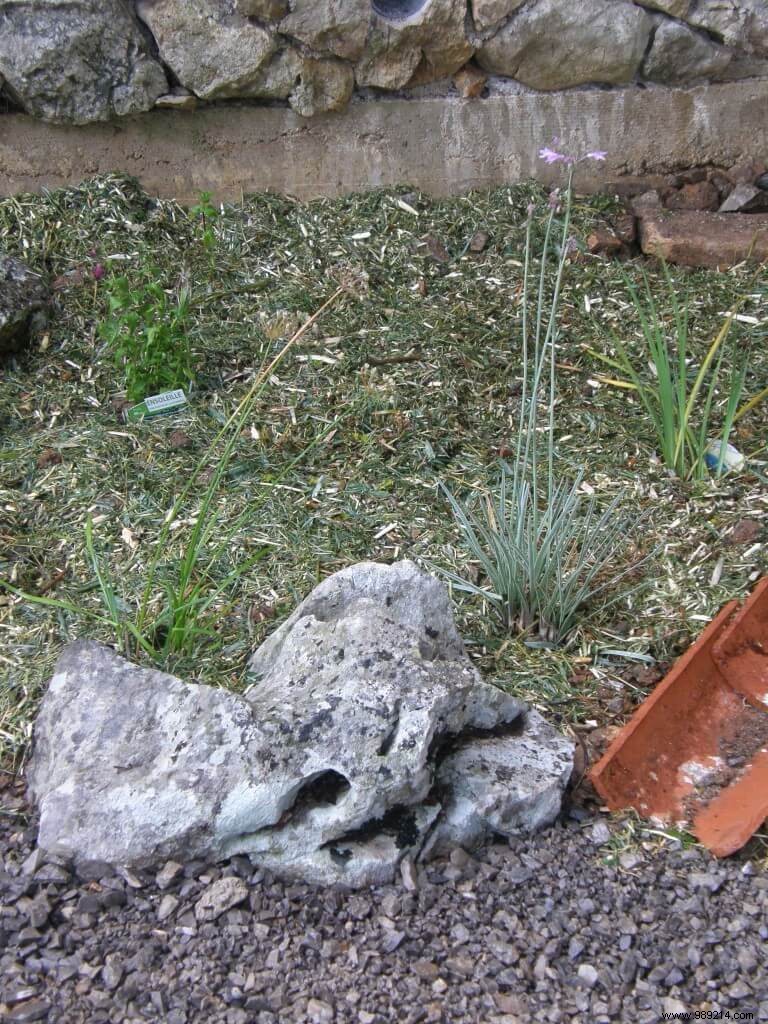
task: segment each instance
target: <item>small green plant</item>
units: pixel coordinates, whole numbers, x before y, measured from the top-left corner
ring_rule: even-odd
[[[691,362],[688,299],[679,299],[666,264],[664,269],[672,314],[668,321],[661,315],[646,276],[642,296],[627,277],[625,282],[640,324],[644,346],[643,360],[649,364],[651,376],[642,373],[619,338],[614,335],[615,359],[593,352],[602,360],[626,375],[627,380],[611,382],[634,390],[650,420],[663,462],[680,479],[702,479],[708,475],[708,454],[714,441],[718,456],[712,470],[718,476],[722,471],[728,440],[735,421],[745,410],[739,410],[747,369],[747,355],[739,353],[735,345],[726,346],[737,309],[730,310],[697,369]],[[718,401],[719,385],[723,388],[723,400]]]
[[[197,464],[165,518],[147,562],[141,596],[134,605],[121,597],[107,568],[97,552],[90,517],[85,526],[85,552],[97,586],[103,609],[99,613],[65,600],[28,594],[3,581],[5,589],[33,603],[60,609],[108,626],[121,652],[132,657],[145,656],[160,667],[167,667],[172,656],[192,655],[200,643],[216,639],[211,607],[268,551],[260,548],[253,557],[237,565],[225,575],[217,570],[232,539],[253,516],[257,507],[251,503],[222,535],[214,540],[217,531],[216,498],[238,441],[252,409],[269,384],[272,373],[287,353],[345,289],[339,286],[325,303],[308,319],[272,359],[264,362],[247,392]],[[214,461],[214,469],[191,516],[192,526],[178,558],[169,556],[172,529],[192,495],[202,473]],[[336,419],[280,471],[273,484],[289,472],[339,424]]]
[[[464,504],[443,486],[471,558],[478,562],[491,589],[450,571],[443,571],[457,589],[482,597],[495,610],[506,629],[536,634],[544,644],[561,642],[572,629],[583,607],[608,591],[637,566],[607,574],[607,570],[636,520],[619,515],[620,494],[601,512],[594,494],[588,497],[582,491],[582,472],[573,481],[560,478],[556,469],[554,408],[556,399],[555,351],[558,334],[558,305],[569,246],[573,168],[576,161],[547,148],[540,153],[547,162],[566,162],[570,171],[564,196],[552,196],[540,264],[533,327],[529,323],[529,299],[531,288],[531,230],[533,207],[529,207],[524,259],[521,332],[522,394],[513,464],[501,463],[498,488],[482,497],[477,490]],[[559,254],[551,297],[547,301],[546,286],[553,232],[560,223]],[[542,406],[546,411],[546,424],[540,424]],[[559,223],[557,216],[561,201],[564,215]],[[602,159],[605,154],[587,154],[591,159]]]
[[[203,246],[209,254],[215,248],[216,242],[213,226],[219,215],[219,210],[212,204],[212,193],[208,191],[200,191],[198,198],[198,203],[190,208],[190,216],[200,220],[202,229],[201,234],[201,239]]]
[[[137,403],[148,395],[165,390],[182,387],[194,380],[193,361],[187,330],[190,306],[189,290],[183,287],[175,294],[166,290],[155,280],[156,273],[149,267],[145,273],[150,279],[134,285],[124,276],[113,278],[108,285],[109,316],[99,327],[99,334],[112,351],[116,367],[125,373],[127,399]]]

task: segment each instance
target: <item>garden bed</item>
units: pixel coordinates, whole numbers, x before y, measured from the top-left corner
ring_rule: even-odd
[[[85,523],[92,518],[95,548],[119,585],[119,601],[138,601],[152,548],[175,498],[261,367],[332,293],[339,277],[356,277],[357,291],[331,307],[277,366],[243,430],[215,501],[222,536],[245,515],[211,570],[221,578],[259,551],[260,561],[223,591],[214,608],[214,635],[164,666],[182,677],[240,690],[249,653],[321,578],[354,561],[409,559],[472,574],[439,482],[461,495],[492,484],[499,455],[512,455],[520,398],[519,314],[526,208],[546,198],[537,186],[520,186],[437,201],[401,188],[306,205],[269,194],[251,197],[208,218],[147,197],[130,181],[109,177],[43,196],[0,200],[0,246],[54,281],[56,311],[48,330],[28,354],[5,367],[0,399],[0,574],[19,590],[99,611],[98,589],[85,542]],[[487,679],[528,699],[552,718],[583,732],[621,722],[726,599],[743,596],[765,568],[766,406],[759,406],[740,421],[731,440],[749,460],[741,473],[690,483],[671,477],[657,458],[649,423],[631,393],[605,382],[605,367],[588,350],[613,353],[612,331],[636,354],[641,336],[623,275],[638,284],[646,272],[664,311],[662,268],[644,261],[615,264],[575,247],[565,274],[558,341],[557,453],[563,474],[585,470],[584,489],[606,503],[620,492],[622,509],[648,511],[640,532],[617,557],[619,566],[654,552],[632,582],[643,587],[609,607],[589,607],[566,645],[544,650],[502,630],[482,602],[457,595],[460,628]],[[186,411],[128,426],[121,417],[123,379],[98,328],[107,318],[108,281],[119,273],[134,281],[157,278],[168,290],[188,286],[193,302],[187,328],[197,375]],[[75,636],[114,640],[96,620],[25,601],[8,591],[0,594],[0,724],[5,768],[21,766],[37,704],[58,652]],[[745,397],[764,388],[768,359],[764,342],[768,294],[754,267],[743,265],[725,273],[671,269],[676,290],[689,295],[693,359],[702,358],[726,311],[746,293],[734,330],[738,346],[752,346]],[[574,236],[579,243],[614,209],[612,199],[594,197],[575,203]],[[193,524],[207,474],[205,469],[169,538],[163,562],[176,559]],[[543,217],[534,223],[534,253],[541,239]]]

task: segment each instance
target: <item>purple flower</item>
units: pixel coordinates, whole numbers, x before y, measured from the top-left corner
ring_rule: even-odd
[[[105,269],[101,263],[96,263],[92,268],[92,274],[93,278],[97,281],[102,279],[105,275]]]
[[[591,151],[580,157],[558,151],[559,150],[549,147],[544,147],[539,150],[539,157],[549,165],[556,163],[563,163],[568,166],[572,166],[587,159],[598,161],[605,161],[607,154],[605,151]],[[557,138],[553,138],[553,146],[558,146],[561,141]]]
[[[559,162],[566,162],[568,158],[564,154],[556,152],[556,151],[548,147],[543,147],[539,152],[539,157],[544,160],[547,164],[551,164]]]

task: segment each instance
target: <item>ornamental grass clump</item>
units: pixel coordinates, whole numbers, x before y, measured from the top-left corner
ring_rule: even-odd
[[[690,340],[688,301],[679,299],[666,264],[664,270],[672,316],[662,315],[646,277],[642,295],[627,277],[625,283],[639,322],[643,343],[642,358],[635,362],[623,341],[614,335],[615,359],[593,351],[598,358],[627,375],[625,380],[608,380],[613,384],[634,390],[652,426],[661,460],[671,473],[684,480],[700,480],[712,473],[718,476],[723,472],[730,434],[735,423],[766,396],[766,389],[740,408],[748,366],[748,352],[729,339],[740,303],[729,311],[698,366],[692,360]]]
[[[600,510],[596,495],[583,492],[583,470],[571,481],[558,473],[555,438],[557,314],[570,239],[573,171],[579,160],[546,147],[539,154],[548,163],[563,163],[569,168],[566,189],[551,196],[535,293],[531,302],[533,271],[531,253],[532,206],[528,209],[521,306],[522,389],[517,434],[512,463],[501,461],[499,483],[481,495],[478,491],[462,502],[443,486],[471,559],[479,565],[487,581],[476,583],[456,573],[444,571],[456,589],[482,597],[497,614],[506,629],[528,634],[534,643],[557,644],[574,628],[583,607],[601,597],[614,602],[622,594],[609,595],[621,579],[637,568],[637,564],[618,572],[609,568],[637,520],[620,515],[621,493]],[[553,285],[549,297],[547,285],[554,249],[557,255]],[[603,160],[606,154],[592,151],[582,159]]]

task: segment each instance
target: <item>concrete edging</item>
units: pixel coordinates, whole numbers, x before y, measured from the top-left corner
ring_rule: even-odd
[[[205,188],[221,199],[237,199],[244,193],[270,189],[303,198],[336,195],[377,186],[406,183],[440,196],[527,179],[561,180],[559,168],[547,169],[537,157],[537,150],[558,135],[565,149],[608,151],[606,165],[585,164],[576,185],[587,191],[622,173],[638,174],[706,164],[728,166],[742,159],[764,158],[768,148],[768,78],[686,88],[573,89],[563,92],[494,92],[485,99],[466,100],[453,95],[355,100],[345,111],[305,120],[286,107],[226,103],[189,112],[159,110],[117,122],[79,126],[52,125],[20,114],[0,115],[0,195],[77,183],[92,175],[116,171],[136,176],[149,193],[188,202]]]

